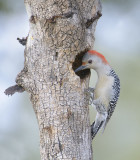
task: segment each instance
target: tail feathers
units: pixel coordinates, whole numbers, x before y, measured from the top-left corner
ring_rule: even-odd
[[[95,123],[95,120],[91,126],[91,135],[92,139],[95,137],[98,132],[102,127],[104,121],[101,121],[99,124]]]
[[[104,133],[104,131],[108,122],[108,120],[106,120],[103,122],[102,129],[102,133]]]
[[[102,114],[97,112],[95,120],[91,126],[91,128],[92,140],[94,138],[100,129],[103,129],[103,132],[105,128],[108,121],[107,120],[107,114],[108,113],[104,112]]]

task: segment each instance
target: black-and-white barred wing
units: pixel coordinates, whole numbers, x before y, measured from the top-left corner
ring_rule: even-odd
[[[111,70],[109,76],[115,77],[114,78],[114,83],[112,87],[114,91],[114,95],[112,99],[111,101],[110,99],[109,108],[108,106],[108,111],[107,122],[108,122],[112,115],[115,109],[116,105],[117,102],[120,94],[120,80],[118,76],[117,75],[114,70]]]

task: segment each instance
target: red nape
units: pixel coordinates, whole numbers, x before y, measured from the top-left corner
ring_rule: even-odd
[[[92,55],[95,55],[102,59],[102,60],[105,64],[109,64],[108,63],[106,59],[102,54],[94,50],[89,50],[88,53]]]

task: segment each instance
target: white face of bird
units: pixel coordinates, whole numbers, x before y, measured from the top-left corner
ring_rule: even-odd
[[[75,70],[75,72],[77,72],[81,70],[88,69],[93,69],[97,71],[98,70],[101,68],[103,68],[107,63],[107,62],[103,55],[99,54],[95,54],[96,52],[94,51],[93,53],[89,51],[90,52],[87,52],[84,56],[82,60],[82,65]]]
[[[102,59],[95,55],[92,55],[87,52],[84,56],[82,60],[82,65],[86,66],[85,67],[85,68],[94,69],[95,70],[99,68],[102,64]]]

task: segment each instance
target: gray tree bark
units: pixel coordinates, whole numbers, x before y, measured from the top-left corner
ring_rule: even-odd
[[[82,56],[87,50],[91,49],[94,43],[94,33],[97,21],[100,16],[101,6],[99,0],[25,0],[25,5],[28,13],[30,29],[25,48],[25,56],[24,69],[18,75],[16,81],[17,85],[21,87],[25,91],[29,92],[33,106],[38,122],[40,133],[40,151],[42,160],[93,160],[92,151],[92,142],[91,138],[89,114],[88,99],[84,91],[84,90],[88,88],[90,75],[90,70],[81,71],[77,76],[74,71],[81,63]]]

